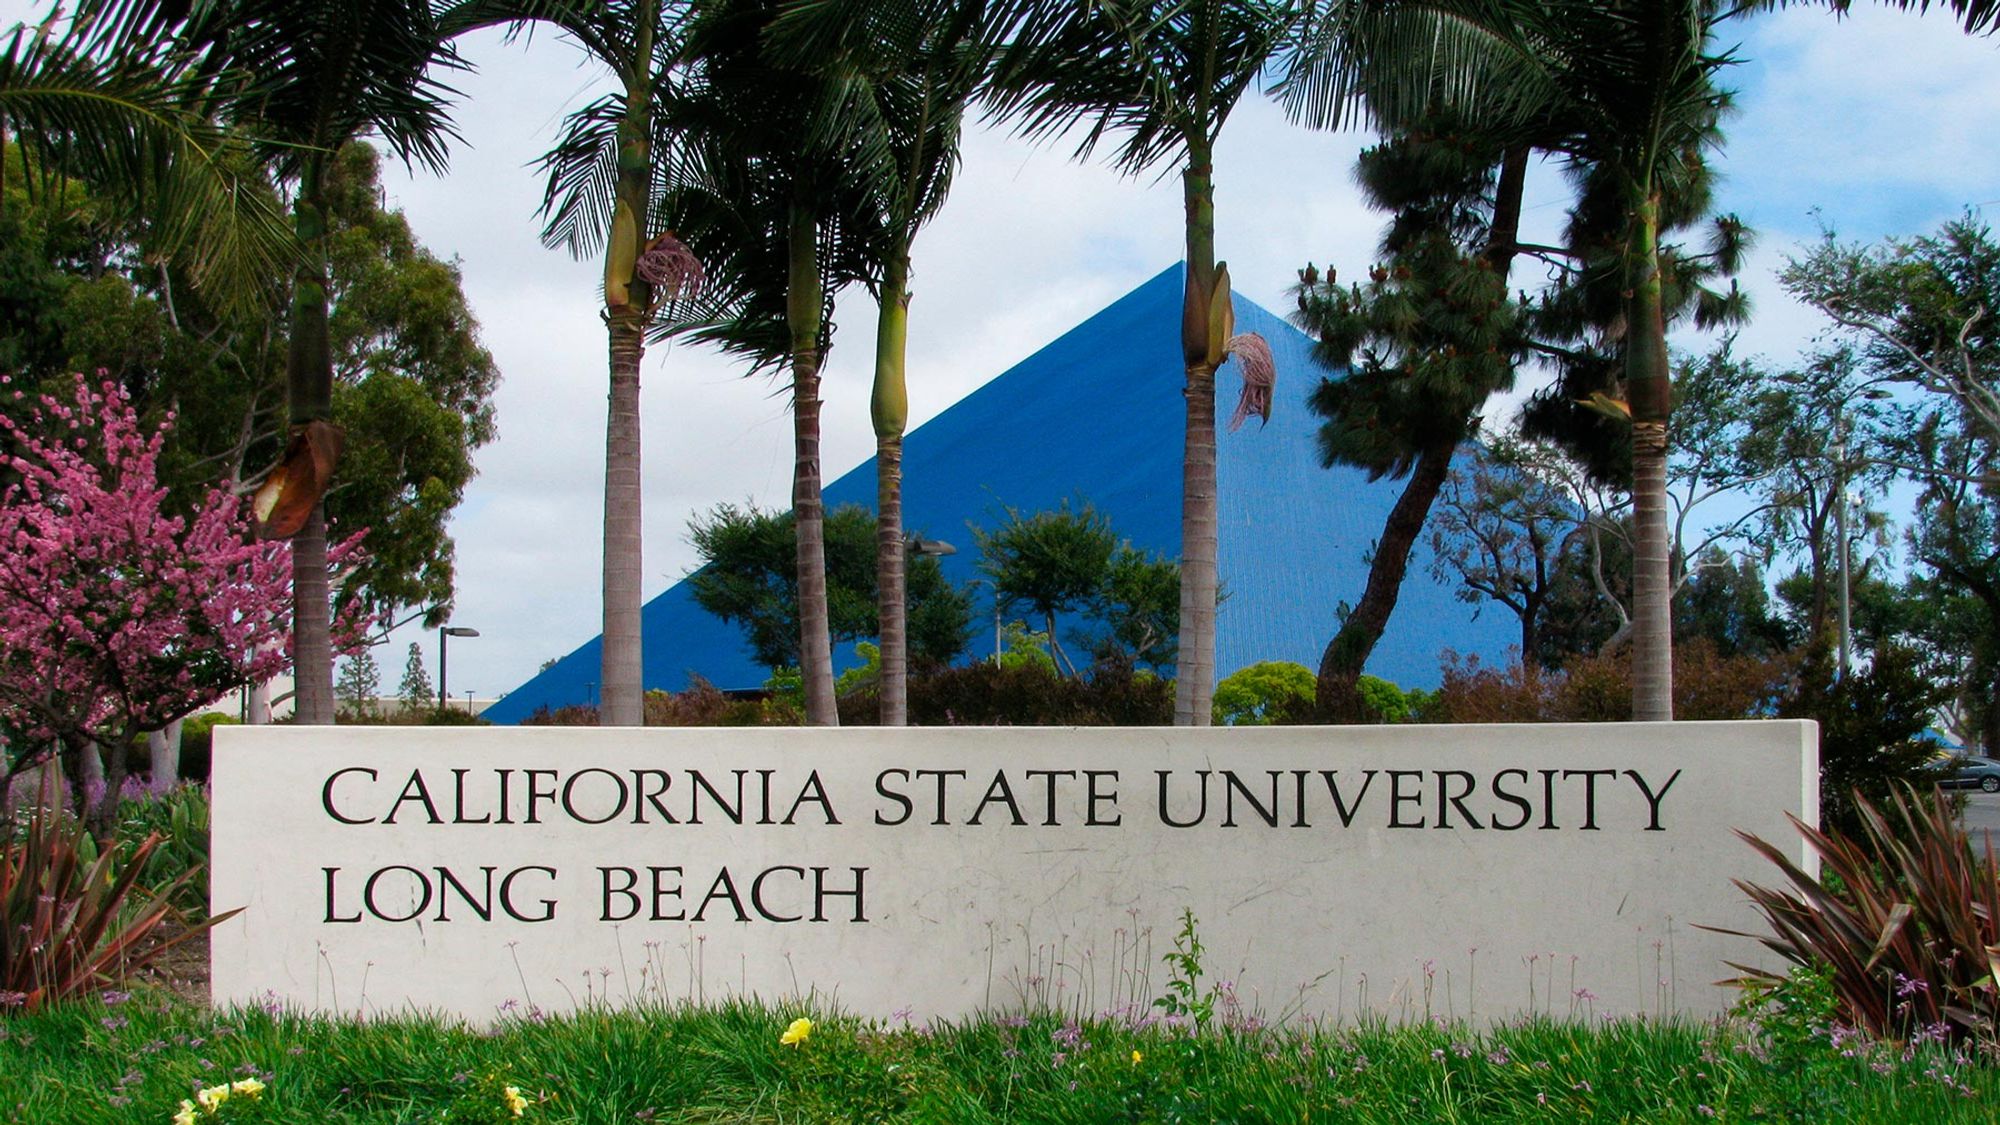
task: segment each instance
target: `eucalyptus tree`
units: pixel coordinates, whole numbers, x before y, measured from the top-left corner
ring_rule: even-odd
[[[987,0],[850,0],[833,3],[793,0],[771,27],[781,57],[824,74],[844,87],[837,112],[825,123],[835,144],[844,133],[858,156],[880,225],[878,317],[871,417],[876,439],[877,499],[877,581],[881,676],[879,722],[897,727],[907,723],[906,540],[902,519],[902,445],[908,419],[907,364],[912,247],[919,231],[942,208],[957,168],[963,119],[987,76],[998,17]]]
[[[603,317],[607,329],[609,378],[604,497],[600,723],[631,727],[643,723],[642,607],[643,579],[640,380],[648,332],[677,299],[695,297],[705,276],[701,264],[670,229],[684,144],[664,105],[679,81],[677,66],[690,5],[674,0],[607,0],[547,7],[540,17],[560,29],[615,78],[614,89],[569,115],[556,145],[538,162],[548,177],[542,208],[544,243],[583,257],[604,256]]]
[[[1256,81],[1297,18],[1299,5],[1268,0],[1111,0],[1083,3],[1024,2],[1008,26],[1012,40],[999,56],[991,91],[992,111],[1030,137],[1051,137],[1081,126],[1078,156],[1090,155],[1109,134],[1121,134],[1113,164],[1127,173],[1137,174],[1172,160],[1181,166],[1185,212],[1185,294],[1181,329],[1186,407],[1183,464],[1181,602],[1175,717],[1177,725],[1207,725],[1212,721],[1218,533],[1214,380],[1217,369],[1234,345],[1252,389],[1245,402],[1268,410],[1271,371],[1268,347],[1258,338],[1235,337],[1227,268],[1215,258],[1213,155],[1222,127],[1244,92]]]

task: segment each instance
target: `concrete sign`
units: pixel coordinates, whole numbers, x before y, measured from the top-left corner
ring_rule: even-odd
[[[1759,928],[1733,879],[1775,876],[1731,830],[1754,832],[1811,862],[1784,815],[1817,821],[1817,734],[1809,722],[1212,729],[952,729],[218,728],[213,771],[213,907],[246,909],[212,936],[216,1002],[269,999],[345,1013],[424,1007],[486,1020],[502,1012],[758,995],[771,1000],[810,995],[860,1014],[942,1016],[1046,1004],[1086,1013],[1147,1008],[1169,977],[1163,962],[1190,911],[1222,1001],[1258,1018],[1716,1012],[1730,1003],[1724,960],[1762,961],[1757,945],[1694,927]]]

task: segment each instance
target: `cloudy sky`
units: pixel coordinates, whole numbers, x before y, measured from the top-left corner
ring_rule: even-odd
[[[543,186],[530,163],[551,144],[563,115],[605,90],[607,76],[554,36],[507,44],[496,34],[464,45],[475,72],[458,76],[460,144],[445,177],[388,172],[388,192],[432,250],[462,262],[465,289],[505,378],[496,396],[501,438],[478,453],[479,474],[453,524],[460,567],[455,621],[483,634],[453,646],[451,689],[488,698],[510,689],[598,633],[606,338],[598,318],[600,265],[541,248],[533,215]],[[1721,200],[1760,235],[1745,281],[1758,306],[1738,348],[1783,364],[1810,345],[1820,323],[1776,289],[1772,272],[1825,226],[1858,240],[1923,233],[1973,207],[2000,208],[2000,40],[1968,39],[1949,20],[1864,9],[1840,22],[1817,10],[1797,9],[1740,23],[1739,63],[1725,79],[1740,92],[1724,154]],[[909,360],[913,427],[1181,256],[1178,178],[1132,180],[1072,159],[1067,145],[1032,146],[991,131],[973,132],[950,204],[916,244]],[[725,500],[788,507],[791,434],[781,387],[695,348],[654,348],[643,366],[646,596],[684,577],[695,561],[685,535],[689,516]],[[1288,125],[1272,104],[1250,99],[1231,118],[1216,156],[1218,246],[1239,292],[1277,311],[1304,262],[1332,263],[1349,277],[1368,266],[1383,217],[1363,207],[1350,173],[1365,136],[1315,134]],[[873,453],[867,406],[874,308],[858,290],[842,299],[825,387],[824,460],[829,481]],[[1565,205],[1559,176],[1544,167],[1531,188],[1530,235],[1553,238]],[[392,692],[405,646],[420,639],[434,672],[436,637],[404,630],[378,658]],[[45,6],[0,0],[0,28]]]

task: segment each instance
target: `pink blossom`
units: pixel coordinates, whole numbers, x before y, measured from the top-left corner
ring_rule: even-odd
[[[254,540],[243,501],[220,488],[211,490],[189,515],[172,514],[157,469],[169,425],[145,428],[123,387],[108,381],[95,390],[79,375],[66,402],[45,394],[24,416],[0,415],[0,465],[16,478],[0,495],[0,733],[32,759],[46,754],[51,743],[117,746],[201,707],[241,684],[269,678],[288,666],[291,623],[289,544]],[[337,565],[351,564],[360,548],[358,535],[328,552]]]

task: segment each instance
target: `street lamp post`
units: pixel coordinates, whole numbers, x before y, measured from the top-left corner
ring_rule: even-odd
[[[1833,440],[1828,450],[1834,474],[1833,502],[1837,541],[1838,601],[1838,661],[1835,671],[1835,680],[1844,680],[1851,670],[1852,656],[1851,587],[1851,548],[1849,532],[1849,509],[1847,439],[1849,435],[1850,407],[1854,400],[1885,401],[1894,396],[1878,386],[1887,377],[1877,377],[1855,385],[1836,397],[1831,405]],[[1789,373],[1776,376],[1779,382],[1809,388],[1813,385],[1811,379],[1799,373]]]
[[[992,581],[984,577],[974,577],[969,581],[969,585],[986,585],[992,598],[994,637],[993,665],[997,668],[1001,665],[1002,645],[1002,614],[1001,605],[997,590]]]
[[[446,626],[440,628],[439,708],[440,712],[449,708],[447,673],[448,639],[452,637],[471,638],[480,636],[480,632],[475,628]]]

